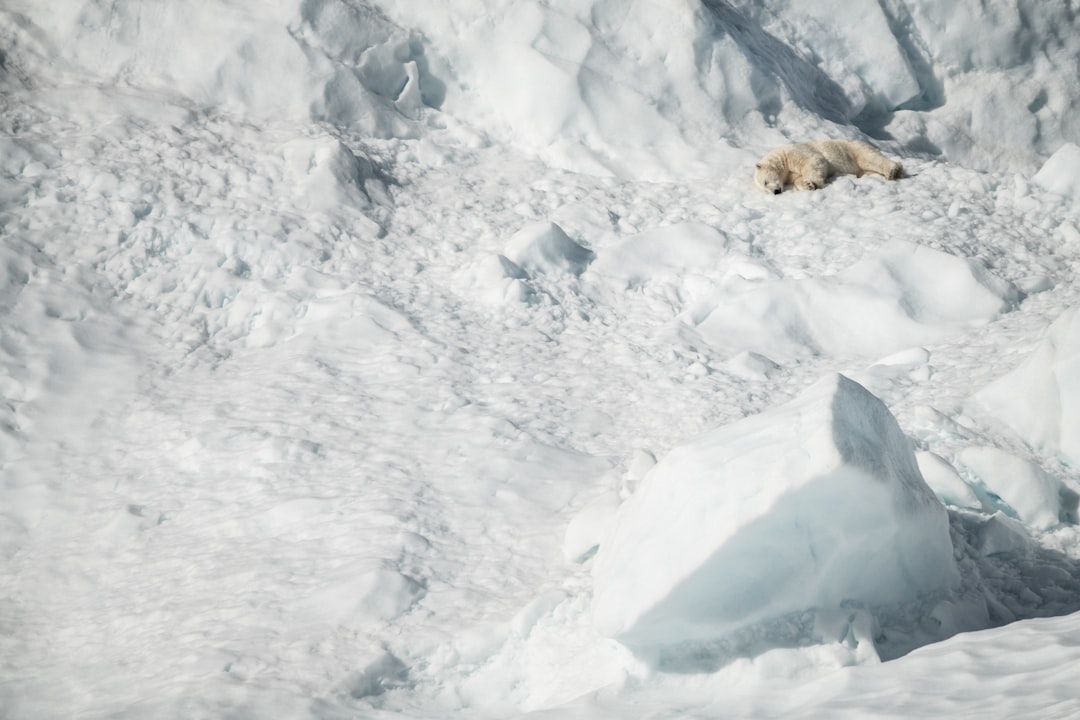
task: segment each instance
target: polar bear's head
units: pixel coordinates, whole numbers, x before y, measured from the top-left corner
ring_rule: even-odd
[[[784,186],[784,174],[778,168],[771,164],[767,163],[757,163],[754,178],[756,185],[764,191],[774,194],[780,194]]]

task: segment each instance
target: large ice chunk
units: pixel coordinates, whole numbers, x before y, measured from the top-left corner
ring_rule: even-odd
[[[841,375],[824,379],[788,404],[718,429],[672,451],[652,471],[619,510],[612,533],[600,549],[594,569],[594,622],[601,632],[634,647],[713,639],[793,612],[856,603],[869,608],[903,602],[958,584],[946,512],[920,475],[910,443],[884,404],[861,386]]]

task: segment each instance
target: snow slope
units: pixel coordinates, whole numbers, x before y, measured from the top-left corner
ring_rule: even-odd
[[[840,19],[826,2],[454,0],[444,4],[342,0],[147,3],[13,0],[0,13],[0,717],[703,717],[1073,717],[1078,711],[1067,670],[1078,658],[1080,595],[1073,349],[1080,236],[1076,19],[1067,8],[1019,0],[854,2]],[[902,180],[841,177],[819,192],[765,196],[750,183],[753,160],[776,143],[819,137],[868,137],[906,165]]]

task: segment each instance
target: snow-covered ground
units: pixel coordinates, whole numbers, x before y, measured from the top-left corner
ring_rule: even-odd
[[[1080,18],[1065,4],[1023,0],[867,0],[839,5],[821,0],[448,0],[325,0],[125,2],[9,0],[0,22],[0,718],[377,718],[1080,717],[1072,670],[1080,660],[1080,391]],[[840,177],[819,192],[760,193],[751,182],[754,160],[777,144],[820,137],[869,139],[906,166],[903,179]]]

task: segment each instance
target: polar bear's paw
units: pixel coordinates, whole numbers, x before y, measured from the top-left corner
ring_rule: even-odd
[[[900,178],[903,173],[903,167],[901,163],[893,162],[885,175],[890,180],[895,180]]]
[[[799,190],[814,190],[822,188],[824,184],[808,179],[800,178],[795,183],[795,187]]]

